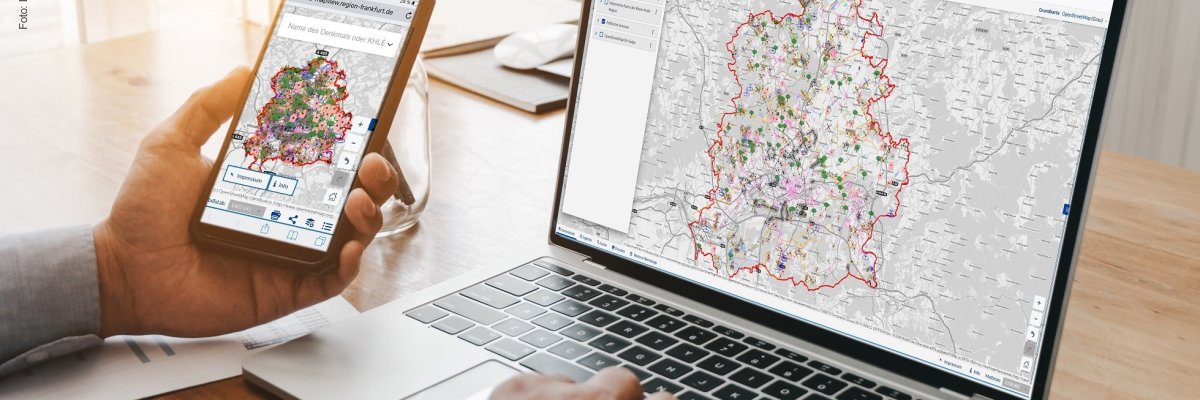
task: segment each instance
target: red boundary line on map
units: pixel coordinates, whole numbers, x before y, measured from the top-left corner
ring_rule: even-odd
[[[302,71],[311,68],[311,60],[303,67],[291,67],[289,66],[282,68],[273,75],[271,79],[271,88],[274,93],[278,95],[277,78],[289,69],[295,68]],[[245,150],[247,156],[251,156],[255,160],[247,167],[252,170],[254,165],[258,163],[258,170],[262,171],[265,162],[281,159],[281,155],[274,156],[264,159],[259,159],[248,150]],[[337,80],[345,81],[347,75],[345,71],[339,68],[339,62],[325,58],[320,58],[325,62],[331,64],[332,69],[337,71]],[[293,165],[301,167],[315,164],[319,162],[324,162],[332,164],[332,157],[328,158],[319,157],[311,162]],[[266,110],[265,105],[256,117],[256,123],[259,127],[263,127],[262,120]],[[340,102],[349,97],[348,89],[341,97],[333,100],[335,102]],[[346,133],[347,132],[343,131],[335,138],[335,142],[344,140]],[[346,112],[347,116],[353,118],[352,112]],[[267,102],[274,100],[274,97]]]
[[[900,193],[909,183],[909,175],[908,165],[911,158],[910,142],[907,138],[895,139],[890,132],[883,132],[882,127],[871,112],[871,108],[876,102],[888,98],[894,90],[895,86],[886,72],[889,59],[867,55],[865,51],[867,39],[871,37],[882,38],[884,27],[877,13],[873,12],[870,18],[863,17],[861,12],[862,0],[855,5],[855,14],[860,20],[873,24],[879,28],[878,34],[868,30],[863,35],[860,52],[871,66],[880,70],[880,79],[887,82],[888,92],[867,101],[865,114],[869,120],[868,127],[873,130],[893,148],[903,145],[907,153],[904,166],[905,179],[894,195],[897,203],[894,213],[886,215],[879,215],[870,223],[868,237],[860,247],[860,251],[874,258],[871,269],[873,274],[868,278],[860,277],[849,271],[835,283],[810,287],[805,281],[799,281],[794,277],[782,277],[774,274],[761,263],[755,265],[737,268],[728,278],[733,280],[741,271],[758,271],[766,273],[775,280],[789,282],[796,286],[803,286],[809,291],[836,287],[850,277],[861,281],[871,288],[878,287],[877,274],[878,255],[872,251],[867,250],[866,246],[873,238],[875,226],[883,217],[894,218],[901,207]],[[712,261],[714,273],[720,273],[714,254],[702,250],[693,227],[703,219],[703,212],[716,205],[716,192],[719,188],[720,176],[715,166],[716,156],[712,154],[716,146],[724,144],[724,138],[721,134],[724,130],[726,117],[736,113],[737,101],[743,97],[744,88],[735,69],[736,55],[731,47],[739,36],[741,29],[751,24],[754,19],[767,15],[777,24],[788,18],[799,18],[808,12],[806,8],[799,14],[789,13],[777,19],[771,10],[749,15],[747,21],[736,27],[733,38],[726,44],[726,48],[734,59],[727,65],[741,91],[730,100],[736,111],[723,114],[718,125],[717,139],[708,149],[707,153],[711,159],[710,165],[716,185],[709,192],[709,204],[698,210],[698,219],[688,224],[689,231],[697,248],[693,258],[698,260],[701,255],[709,257]]]

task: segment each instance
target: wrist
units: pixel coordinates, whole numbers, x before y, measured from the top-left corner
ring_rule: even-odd
[[[128,319],[131,314],[130,300],[125,297],[127,293],[125,276],[117,249],[114,243],[115,239],[109,229],[106,221],[93,228],[93,238],[96,255],[100,299],[101,322],[100,337],[108,337],[131,332],[130,325]]]

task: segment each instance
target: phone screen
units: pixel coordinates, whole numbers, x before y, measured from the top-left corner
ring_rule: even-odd
[[[321,251],[327,251],[360,162],[372,134],[417,6],[417,0],[285,0],[236,124],[200,222]]]

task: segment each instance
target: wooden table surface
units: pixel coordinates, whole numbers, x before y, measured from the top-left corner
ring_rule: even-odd
[[[96,223],[106,215],[143,135],[181,104],[191,91],[221,76],[235,65],[252,63],[262,42],[261,28],[227,24],[202,30],[166,30],[79,47],[8,58],[0,75],[0,152],[6,161],[0,177],[5,186],[0,201],[0,234],[66,225]],[[1200,399],[1200,185],[1200,174],[1118,154],[1103,154],[1052,389],[1053,397],[1068,399],[1117,398]],[[376,242],[368,251],[361,274],[344,295],[361,310],[368,310],[482,265],[513,264],[544,253],[564,118],[563,112],[532,116],[436,81],[431,88],[434,196],[420,225],[408,233]],[[267,396],[236,377],[174,393],[167,398],[231,398]],[[224,129],[205,148],[206,155],[216,154]]]

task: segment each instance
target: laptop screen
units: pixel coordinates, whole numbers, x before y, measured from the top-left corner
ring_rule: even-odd
[[[1030,396],[1077,176],[1091,107],[1113,2],[1096,0],[760,1],[605,0],[592,2],[580,68],[562,196],[554,234],[762,306],[1022,398]]]

